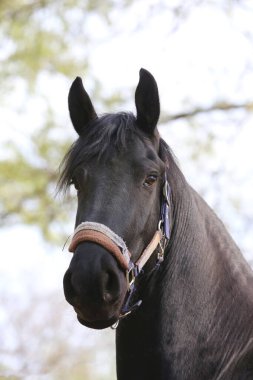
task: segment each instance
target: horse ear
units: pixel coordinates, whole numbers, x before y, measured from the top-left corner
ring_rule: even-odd
[[[151,73],[146,70],[142,68],[139,74],[140,76],[138,85],[136,89],[135,96],[135,101],[137,113],[137,123],[140,128],[150,135],[154,134],[155,129],[159,118],[160,112],[160,106],[158,89],[157,84],[154,78]]]
[[[89,96],[85,90],[83,86],[82,79],[79,77],[77,77],[72,84],[69,91],[68,99],[68,103],[70,115],[71,120],[76,131],[80,136],[82,133],[85,125],[89,122],[97,118],[97,116]]]

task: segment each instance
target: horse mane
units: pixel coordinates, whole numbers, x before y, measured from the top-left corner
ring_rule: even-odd
[[[160,137],[159,148],[159,156],[163,162],[164,162],[166,167],[167,177],[168,178],[171,186],[173,182],[173,186],[176,190],[180,184],[181,183],[183,187],[185,187],[187,183],[183,173],[182,173],[177,157],[167,143],[161,138]]]

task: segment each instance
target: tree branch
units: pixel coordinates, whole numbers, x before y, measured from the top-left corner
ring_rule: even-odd
[[[180,119],[190,118],[196,116],[200,114],[208,113],[216,111],[230,111],[238,109],[243,109],[247,111],[253,111],[253,102],[241,103],[236,104],[221,102],[217,102],[216,104],[215,102],[212,106],[206,107],[197,107],[189,111],[176,114],[172,115],[165,115],[165,116],[161,118],[161,123],[166,123],[172,121],[174,121]]]

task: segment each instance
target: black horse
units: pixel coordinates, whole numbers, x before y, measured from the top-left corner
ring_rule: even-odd
[[[98,117],[79,77],[71,85],[69,96],[69,109],[72,122],[79,137],[66,156],[62,168],[60,187],[65,189],[72,183],[77,190],[78,205],[75,232],[70,249],[74,254],[64,278],[64,290],[66,299],[75,309],[79,322],[86,326],[97,329],[105,328],[119,322],[116,333],[117,375],[119,380],[240,380],[253,379],[253,273],[222,223],[199,195],[189,186],[177,165],[170,149],[160,137],[156,126],[159,118],[160,109],[157,85],[153,77],[148,71],[141,69],[139,82],[135,94],[137,117],[130,113],[109,114]]]

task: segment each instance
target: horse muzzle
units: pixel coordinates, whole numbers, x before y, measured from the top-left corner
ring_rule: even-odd
[[[143,267],[155,250],[159,247],[157,254],[157,262],[159,265],[163,261],[164,247],[166,243],[165,236],[160,227],[164,220],[160,220],[158,229],[155,233],[152,239],[135,263],[132,262],[130,253],[123,239],[105,225],[94,222],[83,222],[75,230],[69,249],[74,255],[69,268],[64,277],[64,290],[67,301],[74,306],[80,322],[88,326],[90,323],[107,327],[113,324],[115,319],[117,320],[126,316],[141,305],[142,301],[133,302],[133,296],[135,292],[135,279],[141,272]]]
[[[91,328],[100,329],[108,327],[115,323],[119,318],[121,309],[127,292],[127,284],[125,274],[111,254],[103,247],[96,243],[88,241],[84,241],[79,243],[75,249],[75,252],[69,267],[64,276],[63,282],[65,298],[74,308],[77,314],[78,321],[82,324]]]

